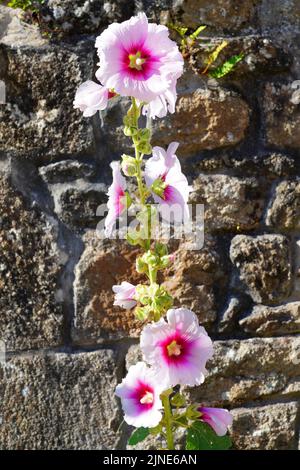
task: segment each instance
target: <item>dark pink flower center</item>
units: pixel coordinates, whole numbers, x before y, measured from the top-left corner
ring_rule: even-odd
[[[142,44],[138,44],[136,45],[132,45],[129,50],[124,50],[123,55],[123,71],[132,78],[139,80],[145,80],[151,77],[154,73],[160,60],[158,56],[156,56]]]
[[[125,194],[125,193],[122,187],[118,187],[117,189],[117,193],[116,202],[117,202],[116,207],[116,212],[118,216],[122,213],[125,207],[125,203],[124,198],[126,197]]]
[[[146,410],[151,409],[154,403],[154,392],[153,388],[149,385],[141,381],[140,380],[136,389],[135,389],[133,398],[137,401],[137,404],[141,409]]]
[[[178,332],[176,332],[165,339],[159,343],[162,353],[164,360],[169,364],[173,364],[182,363],[186,361],[189,354],[191,343],[187,341],[185,337]]]

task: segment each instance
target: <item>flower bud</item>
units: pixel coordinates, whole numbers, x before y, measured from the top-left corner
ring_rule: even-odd
[[[138,257],[136,260],[136,269],[138,273],[147,273],[148,271],[148,266],[141,257]]]
[[[131,177],[136,175],[137,171],[137,167],[135,158],[124,154],[122,156],[122,161],[121,166],[123,173],[127,176]]]
[[[137,144],[137,150],[141,153],[147,155],[151,154],[152,152],[152,148],[148,141],[142,141]]]
[[[162,243],[156,243],[155,246],[155,252],[156,252],[158,256],[162,257],[168,254],[168,250],[167,245],[166,245]]]

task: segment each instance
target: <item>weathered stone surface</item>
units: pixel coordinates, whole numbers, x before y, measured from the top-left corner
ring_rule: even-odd
[[[58,209],[58,214],[63,222],[67,224],[72,230],[91,229],[96,229],[99,219],[96,215],[98,207],[107,203],[107,198],[106,193],[107,189],[106,185],[100,184],[85,184],[78,187],[73,187],[67,188],[60,194],[59,199],[56,205]]]
[[[193,191],[190,198],[192,203],[204,204],[205,218],[205,230],[209,231],[221,230],[232,231],[247,230],[255,228],[259,223],[261,218],[264,205],[263,190],[258,180],[251,178],[239,178],[226,175],[210,175],[200,174],[193,184],[194,193]]]
[[[242,2],[242,3],[237,0],[203,0],[200,2],[196,0],[184,0],[182,5],[184,13],[183,16],[183,20],[186,25],[193,28],[197,28],[201,24],[207,24],[215,28],[220,28],[229,31],[235,31],[252,26],[253,27],[253,21],[258,0],[247,0]]]
[[[283,229],[300,229],[300,179],[288,180],[280,182],[276,187],[273,199],[268,209],[266,217],[266,225],[274,227],[279,227]]]
[[[42,17],[44,22],[49,23],[52,28],[56,28],[59,32],[68,33],[88,33],[88,34],[100,32],[103,28],[116,21],[120,22],[130,17],[133,11],[133,1],[127,0],[96,0],[47,0],[42,9]]]
[[[295,33],[296,27],[300,28],[300,6],[298,0],[261,0],[260,3],[258,13],[259,11],[259,21],[261,26],[264,30],[269,31],[273,29],[277,30],[284,27],[284,29],[287,33],[289,31]]]
[[[254,237],[243,235],[238,235],[232,239],[230,250],[230,258],[238,270],[240,279],[246,287],[248,293],[256,303],[275,304],[288,297],[292,286],[291,257],[289,242],[287,238],[281,235],[263,235]]]
[[[188,308],[196,313],[201,324],[208,327],[216,320],[217,310],[214,288],[217,284],[220,293],[225,287],[226,282],[225,280],[224,263],[218,246],[216,240],[207,236],[203,248],[199,250],[187,250],[182,244],[175,253],[175,260],[173,265],[165,272],[164,277],[166,281],[164,284],[167,289],[174,297],[174,305]]]
[[[59,162],[53,163],[39,168],[39,172],[45,182],[49,184],[59,184],[57,183],[65,184],[71,181],[83,178],[88,180],[95,175],[95,169],[92,165],[78,161],[74,160],[65,160]]]
[[[66,254],[60,250],[57,240],[58,236],[57,222],[52,218],[41,214],[37,208],[28,207],[20,194],[16,192],[6,179],[2,177],[0,185],[0,286],[1,293],[0,300],[0,338],[4,341],[7,350],[24,349],[59,346],[62,342],[63,316],[62,305],[60,301],[59,277],[62,265],[68,258]]]
[[[299,149],[300,143],[300,99],[299,84],[297,81],[287,84],[268,83],[265,87],[264,106],[266,133],[267,143],[272,146],[283,148]]]
[[[194,92],[180,95],[177,101],[175,114],[167,116],[166,118],[154,121],[153,126],[153,143],[166,146],[172,141],[178,141],[180,144],[178,155],[183,156],[187,156],[196,154],[204,150],[208,150],[234,146],[241,142],[245,137],[249,122],[250,111],[247,103],[237,94],[220,89],[214,90],[208,90],[199,89]],[[185,125],[181,126],[184,121]]]
[[[131,336],[137,336],[142,325],[134,318],[133,310],[126,310],[113,306],[114,296],[112,290],[112,285],[121,283],[124,279],[135,284],[145,279],[135,272],[135,260],[138,250],[131,247],[124,241],[99,240],[95,232],[90,231],[85,236],[86,247],[76,268],[74,285],[75,319],[72,331],[73,340],[77,343],[90,343],[101,342],[106,338],[119,338]]]
[[[264,155],[247,156],[234,154],[230,156],[225,152],[220,155],[207,155],[194,165],[202,172],[212,172],[223,170],[234,169],[236,176],[240,176],[241,178],[257,176],[261,178],[263,177],[269,180],[273,180],[279,177],[285,177],[294,176],[297,171],[295,161],[292,157],[276,152]]]
[[[2,5],[0,5],[0,44],[14,45],[15,46],[23,45],[29,42],[34,47],[39,47],[46,44],[47,42],[42,36],[39,28],[32,25],[27,24],[22,21],[22,17],[23,11],[20,9],[12,9]]]
[[[76,89],[82,81],[90,77],[93,69],[93,43],[88,41],[78,42],[76,46],[66,45],[42,45],[37,48],[34,32],[34,38],[21,36],[20,41],[6,36],[0,42],[0,61],[3,65],[0,72],[0,78],[6,83],[6,105],[0,107],[0,146],[2,150],[13,152],[31,159],[55,157],[61,155],[88,153],[92,151],[93,143],[93,137],[91,121],[83,118],[81,112],[73,109],[73,102]]]
[[[114,390],[118,382],[116,360],[116,355],[110,350],[102,350],[97,352],[77,354],[58,354],[43,356],[29,356],[11,359],[5,363],[0,363],[0,383],[1,393],[0,414],[1,418],[0,437],[0,448],[21,450],[28,449],[36,450],[71,449],[96,449],[115,448],[116,434],[113,429],[117,430],[118,410]]]
[[[240,314],[242,310],[243,306],[243,302],[239,298],[235,297],[231,297],[218,323],[218,332],[221,333],[225,333],[232,332],[234,328],[237,318]]]
[[[276,307],[272,307],[261,305],[254,306],[250,314],[238,322],[246,332],[261,336],[273,336],[300,332],[300,302],[292,302]]]
[[[234,444],[234,448],[242,450],[280,450],[297,449],[297,444],[296,440],[297,434],[297,418],[299,407],[299,402],[289,402],[287,403],[280,403],[261,406],[240,408],[231,410],[233,417],[233,424],[230,433]]]
[[[299,370],[300,358],[300,336],[287,336],[279,338],[255,338],[247,340],[214,341],[214,355],[207,365],[208,375],[204,383],[199,387],[190,388],[187,393],[193,401],[209,404],[213,406],[235,406],[265,397],[274,396],[300,396],[300,374]]]

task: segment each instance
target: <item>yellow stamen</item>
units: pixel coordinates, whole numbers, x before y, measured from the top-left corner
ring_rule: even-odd
[[[179,356],[181,353],[181,347],[174,339],[167,347],[168,355],[170,356],[174,355],[175,356]]]
[[[153,393],[152,393],[148,391],[147,391],[144,396],[140,399],[140,403],[143,404],[149,404],[153,403],[154,397],[153,398]]]
[[[138,52],[135,54],[130,54],[129,57],[129,62],[130,60],[129,66],[130,68],[134,68],[138,70],[142,70],[142,66],[146,61],[146,59],[142,58],[141,59],[141,54],[142,53]]]

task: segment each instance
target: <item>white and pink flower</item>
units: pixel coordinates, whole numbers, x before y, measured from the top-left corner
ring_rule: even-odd
[[[167,323],[163,318],[157,322],[145,326],[141,335],[141,347],[145,361],[153,367],[161,381],[166,381],[166,388],[174,386],[178,384],[191,386],[200,385],[204,380],[207,371],[205,367],[207,360],[211,358],[213,354],[212,342],[205,329],[201,327],[195,314],[190,310],[184,308],[170,309],[167,313]]]
[[[130,309],[134,307],[137,303],[135,299],[136,289],[136,287],[130,283],[126,281],[124,281],[119,285],[115,285],[111,288],[115,294],[115,299],[114,304],[115,306],[119,306],[126,309]]]
[[[158,146],[153,148],[153,156],[147,162],[145,168],[145,176],[146,184],[152,192],[155,202],[159,204],[159,208],[162,215],[165,220],[179,222],[189,220],[188,200],[191,189],[185,176],[182,172],[179,160],[175,154],[179,144],[173,141],[168,147],[167,151]]]
[[[169,32],[167,27],[150,23],[144,13],[140,13],[125,22],[112,24],[96,39],[96,46],[100,60],[100,68],[96,73],[97,79],[108,88],[113,89],[122,96],[131,96],[147,104],[166,92],[183,72],[183,59],[176,43],[169,38]]]
[[[108,238],[111,234],[115,223],[119,216],[123,213],[127,206],[126,199],[127,201],[126,190],[127,186],[126,184],[126,180],[121,173],[121,168],[120,163],[115,161],[111,163],[111,167],[113,172],[113,181],[109,189],[107,194],[109,198],[107,204],[108,209],[108,213],[105,220],[105,233]]]
[[[83,113],[83,117],[89,117],[93,115],[100,110],[104,110],[107,106],[108,100],[116,94],[110,92],[107,88],[92,81],[88,80],[80,85],[76,93],[74,102],[73,103],[75,109],[80,109]]]
[[[157,118],[155,117],[161,118],[166,116],[169,111],[172,115],[175,111],[175,106],[177,98],[176,86],[177,78],[172,81],[170,87],[162,94],[157,97],[152,101],[148,104],[143,106],[143,111],[142,109],[143,114],[153,119]]]
[[[158,425],[162,417],[161,408],[162,410],[162,404],[160,396],[163,390],[163,386],[161,382],[158,382],[152,370],[143,362],[139,362],[135,365],[130,367],[127,375],[117,387],[116,390],[116,394],[121,400],[124,413],[124,420],[130,425],[137,427],[154,427]]]
[[[198,410],[201,414],[199,419],[205,422],[210,425],[218,436],[223,436],[227,433],[228,427],[232,424],[233,418],[229,411],[225,409],[219,408],[199,407]]]

